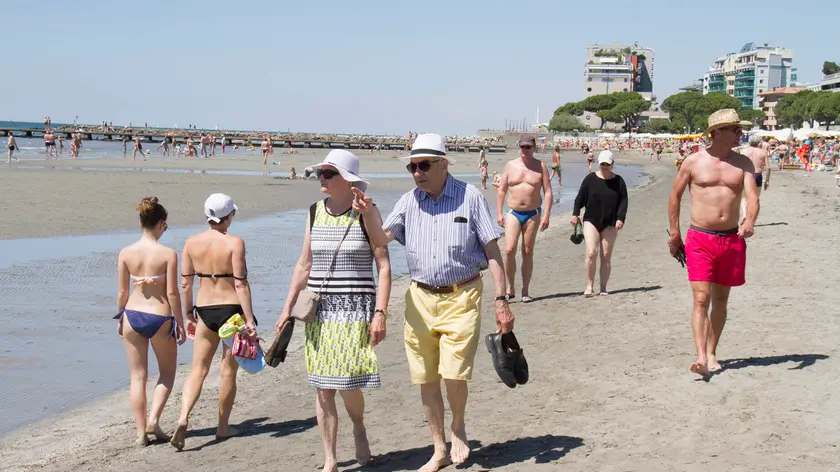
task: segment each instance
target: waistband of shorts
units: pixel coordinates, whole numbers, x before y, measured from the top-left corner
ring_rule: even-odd
[[[739,232],[737,227],[731,229],[725,230],[713,230],[700,227],[694,225],[690,225],[689,230],[694,230],[706,234],[718,236],[726,236],[736,234]]]

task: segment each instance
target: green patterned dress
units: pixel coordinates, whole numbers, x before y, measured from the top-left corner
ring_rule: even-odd
[[[353,223],[337,255],[332,271],[320,292],[322,296],[315,320],[307,325],[305,331],[307,369],[310,387],[341,390],[381,386],[378,362],[370,341],[370,326],[376,302],[376,288],[373,275],[374,258],[366,235],[360,223],[360,216],[351,210],[341,215],[331,215],[327,211],[322,200],[310,207],[312,266],[307,284],[308,289],[317,293],[328,271],[333,254],[348,224]]]

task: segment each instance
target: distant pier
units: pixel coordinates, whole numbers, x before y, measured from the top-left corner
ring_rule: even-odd
[[[253,132],[233,131],[171,130],[140,128],[106,129],[88,126],[70,127],[65,126],[51,129],[56,136],[62,136],[69,141],[73,134],[80,134],[83,140],[94,140],[119,142],[126,140],[130,142],[137,136],[144,142],[159,143],[166,137],[172,137],[176,143],[184,143],[188,138],[192,138],[195,144],[199,144],[200,135],[209,133],[218,145],[224,135],[227,145],[253,146],[258,149],[266,135],[270,136],[273,147],[278,148],[347,149],[373,149],[378,146],[384,150],[407,150],[407,137],[354,136],[304,133],[294,134],[286,134],[266,132]],[[483,148],[488,152],[506,153],[507,143],[486,143],[482,140],[456,140],[448,136],[446,140],[447,150],[457,152],[479,152]],[[42,138],[45,133],[44,128],[0,128],[0,136],[13,135],[26,138]]]

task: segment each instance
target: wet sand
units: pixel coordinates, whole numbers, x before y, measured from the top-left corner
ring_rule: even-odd
[[[695,470],[836,470],[838,402],[833,398],[840,384],[837,353],[838,325],[835,311],[840,302],[830,275],[840,261],[837,251],[837,189],[828,173],[775,172],[770,190],[762,194],[762,208],[756,236],[749,240],[747,286],[733,290],[728,321],[719,351],[725,370],[704,382],[687,371],[694,357],[689,320],[691,297],[684,269],[666,253],[666,206],[674,169],[669,163],[646,164],[647,157],[635,157],[653,179],[645,188],[632,190],[627,225],[620,234],[614,258],[610,297],[583,298],[583,247],[570,244],[568,215],[555,215],[552,227],[538,238],[532,305],[515,304],[516,332],[530,364],[531,382],[512,390],[499,383],[486,350],[479,348],[468,410],[468,433],[474,449],[470,461],[458,470]],[[0,437],[0,450],[5,470],[91,471],[218,467],[234,472],[265,468],[312,471],[322,466],[322,453],[314,417],[314,393],[307,385],[299,328],[285,364],[254,376],[242,373],[232,421],[243,429],[242,436],[221,442],[214,440],[218,375],[218,355],[192,418],[185,451],[177,454],[167,443],[135,449],[127,392],[119,392],[82,408]],[[339,404],[339,458],[341,470],[415,471],[432,454],[417,387],[409,385],[402,342],[403,280],[394,285],[387,338],[378,348],[384,387],[367,392],[366,422],[376,466],[361,468],[354,462],[350,421]],[[180,405],[181,372],[161,423],[173,430]],[[482,335],[494,329],[493,312],[483,313]],[[486,297],[492,297],[492,280],[485,274]],[[683,231],[687,227],[684,204]]]

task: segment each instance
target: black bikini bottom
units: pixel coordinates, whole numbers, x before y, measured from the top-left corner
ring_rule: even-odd
[[[193,310],[195,314],[197,314],[208,328],[217,333],[223,324],[234,315],[238,313],[245,319],[244,312],[240,304],[230,304],[228,305],[214,305],[198,307],[194,305]],[[255,317],[255,325],[258,323]]]

